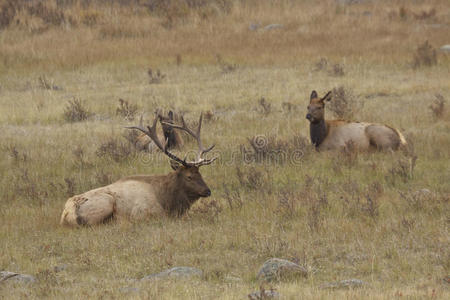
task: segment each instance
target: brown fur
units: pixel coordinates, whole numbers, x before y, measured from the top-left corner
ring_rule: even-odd
[[[338,149],[346,146],[350,141],[354,143],[355,147],[360,150],[368,150],[372,148],[379,150],[396,150],[406,145],[406,141],[401,133],[396,129],[383,124],[379,124],[356,122],[351,122],[343,120],[325,120],[325,101],[331,101],[331,92],[328,92],[323,98],[319,98],[314,90],[311,95],[306,117],[310,122],[310,132],[311,142],[315,145],[317,150],[327,150]]]
[[[169,150],[172,149],[179,149],[183,146],[184,142],[182,137],[179,132],[178,132],[173,128],[165,123],[173,124],[174,120],[174,115],[172,111],[169,111],[168,116],[165,116],[161,114],[158,114],[158,118],[161,124],[163,133],[162,134],[158,134],[160,139],[167,140],[168,144],[167,145]],[[153,151],[155,147],[153,143],[149,137],[144,133],[140,133],[136,140],[136,148],[140,150],[144,150]]]
[[[166,175],[137,175],[124,178],[107,186],[95,189],[68,199],[61,217],[61,224],[73,226],[99,224],[113,217],[125,217],[134,220],[138,220],[153,217],[170,216],[174,217],[183,215],[199,197],[208,197],[211,193],[200,173],[198,167],[187,167],[172,163],[174,171]]]

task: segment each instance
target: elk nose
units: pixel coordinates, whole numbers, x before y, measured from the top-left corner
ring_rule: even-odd
[[[209,189],[207,189],[205,193],[205,197],[209,197],[211,194],[211,190]]]
[[[306,116],[306,119],[311,120],[312,116],[309,112]]]

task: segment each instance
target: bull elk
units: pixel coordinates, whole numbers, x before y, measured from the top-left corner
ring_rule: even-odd
[[[147,135],[164,154],[170,158],[172,167],[174,171],[166,175],[137,175],[123,178],[116,182],[75,196],[68,199],[61,217],[60,224],[73,226],[82,225],[91,225],[101,223],[113,217],[124,217],[134,220],[139,220],[151,217],[166,216],[174,217],[183,215],[199,197],[209,197],[212,193],[199,172],[201,166],[211,164],[217,157],[210,159],[206,159],[202,156],[213,149],[214,145],[206,149],[202,145],[200,134],[202,119],[202,114],[199,120],[198,128],[195,132],[187,127],[182,117],[182,126],[170,124],[171,127],[183,130],[194,137],[197,141],[199,150],[196,159],[192,162],[181,159],[168,150],[168,139],[163,144],[158,137],[156,131],[158,116],[154,119],[152,127],[132,126],[127,129],[136,129]]]
[[[168,116],[164,116],[161,112],[157,111],[157,117],[160,121],[163,133],[161,136],[165,140],[167,140],[167,146],[168,150],[176,148],[181,148],[184,143],[182,138],[180,134],[170,125],[174,123],[174,113],[171,111],[169,111]],[[146,133],[141,133],[136,139],[135,145],[137,149],[142,150],[147,150],[151,151],[155,149],[155,145]],[[141,118],[139,126],[142,127],[142,116]]]
[[[325,112],[325,101],[332,101],[332,91],[328,92],[324,97],[319,98],[316,91],[312,91],[306,117],[310,122],[310,136],[312,144],[319,150],[326,150],[339,149],[347,146],[350,142],[357,150],[368,150],[372,148],[379,150],[396,150],[402,147],[406,146],[406,141],[402,134],[396,129],[386,125],[360,122],[353,122],[342,120],[325,120],[324,116]]]

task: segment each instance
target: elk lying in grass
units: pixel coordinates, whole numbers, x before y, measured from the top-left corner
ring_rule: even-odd
[[[170,126],[183,130],[194,137],[197,141],[199,149],[196,160],[191,162],[181,159],[172,153],[168,151],[168,140],[162,143],[156,133],[158,116],[156,116],[151,127],[144,128],[140,126],[126,127],[130,129],[136,129],[146,134],[164,154],[171,158],[171,165],[174,171],[166,175],[139,175],[127,177],[109,185],[95,189],[68,199],[61,217],[61,224],[74,226],[81,225],[91,225],[103,222],[113,217],[125,217],[135,220],[143,219],[154,216],[181,216],[190,208],[193,203],[201,197],[207,197],[211,195],[211,191],[204,181],[199,171],[199,167],[210,164],[217,158],[209,159],[201,158],[204,154],[210,151],[214,146],[204,149],[200,137],[200,133],[202,121],[201,115],[196,133],[187,127],[183,118],[181,126],[171,124]]]
[[[382,124],[378,124],[358,122],[351,122],[343,120],[324,120],[325,101],[330,101],[332,97],[331,91],[326,94],[323,98],[319,98],[315,90],[311,94],[306,117],[310,122],[310,133],[311,141],[318,150],[325,150],[338,149],[350,144],[359,150],[368,150],[372,148],[380,150],[396,150],[402,147],[406,146],[406,141],[402,134],[396,129]]]
[[[167,146],[168,150],[176,148],[181,148],[184,143],[182,138],[180,134],[170,125],[174,123],[174,115],[172,111],[169,112],[167,117],[163,115],[158,111],[157,116],[162,126],[163,135],[159,135],[160,139],[161,137],[165,140],[167,140]],[[152,151],[156,149],[156,145],[147,134],[141,133],[136,139],[135,145],[138,150],[145,150]],[[139,126],[142,127],[142,117]]]

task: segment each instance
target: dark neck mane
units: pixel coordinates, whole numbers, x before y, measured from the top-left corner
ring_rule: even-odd
[[[325,120],[323,118],[322,120],[316,123],[310,123],[310,136],[312,144],[316,147],[317,147],[323,142],[326,137],[328,132]]]
[[[168,215],[174,217],[181,216],[191,207],[194,202],[200,198],[198,195],[193,195],[188,193],[184,190],[182,184],[178,183],[177,173],[173,172],[170,177],[167,187],[167,190],[161,192],[166,193],[166,197],[162,196],[165,200],[162,204]]]

